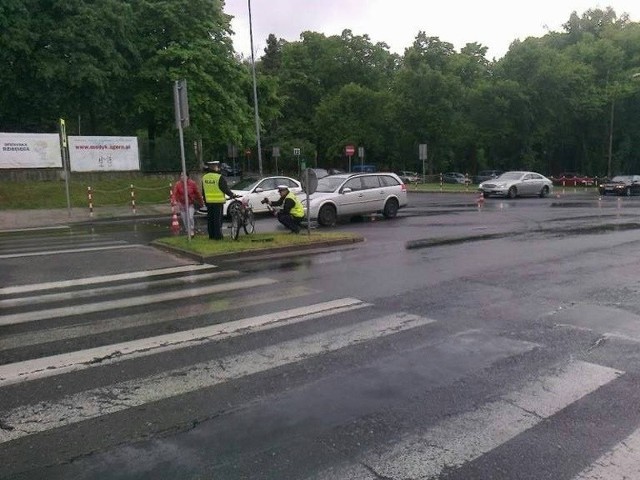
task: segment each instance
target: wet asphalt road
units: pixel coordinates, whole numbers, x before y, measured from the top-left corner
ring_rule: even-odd
[[[488,199],[478,206],[476,194],[415,194],[396,220],[366,219],[337,226],[364,234],[366,243],[320,255],[232,262],[216,270],[238,272],[220,284],[239,281],[239,289],[143,304],[135,290],[140,285],[130,278],[83,297],[79,286],[63,288],[70,296],[44,303],[37,313],[47,318],[0,326],[0,360],[3,365],[56,355],[271,314],[278,318],[287,311],[347,297],[364,303],[360,308],[272,329],[249,331],[238,336],[59,375],[0,387],[0,432],[16,432],[21,426],[8,412],[22,412],[21,405],[45,402],[41,411],[32,411],[35,433],[0,442],[0,478],[213,478],[217,479],[380,478],[528,479],[619,478],[589,476],[583,473],[623,441],[630,447],[626,457],[640,458],[630,439],[640,424],[640,370],[639,231],[640,198],[598,198],[596,194],[572,191],[545,199]],[[80,239],[128,244],[129,248],[2,259],[2,287],[185,266],[192,262],[149,248],[148,241],[167,232],[161,220],[73,226],[69,231],[0,238],[3,253],[35,248],[56,236],[68,244]],[[178,394],[148,394],[135,403],[148,383],[172,389],[177,378],[187,378],[202,364],[205,373],[221,367],[226,379],[213,384],[206,373]],[[68,411],[57,424],[50,418],[71,402],[75,411],[88,412],[90,401],[81,394],[106,387],[100,414],[89,414],[70,424]],[[540,380],[559,407],[540,409],[526,383]],[[59,308],[77,305],[80,311],[98,303],[129,298],[133,304],[79,315]],[[187,287],[150,283],[143,291],[146,296],[188,291]],[[368,324],[381,316],[392,331],[361,337]],[[35,315],[27,300],[24,306],[5,305],[3,316]],[[494,413],[517,427],[491,428]],[[501,403],[531,405],[514,414]],[[274,229],[273,219],[265,217],[258,225]],[[213,282],[194,276],[196,287]],[[240,283],[263,278],[262,286]]]

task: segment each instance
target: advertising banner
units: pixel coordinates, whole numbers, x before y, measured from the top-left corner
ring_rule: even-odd
[[[69,149],[70,171],[75,172],[120,171],[140,171],[139,155],[137,137],[109,137],[87,136],[68,136]]]
[[[62,161],[59,134],[4,133],[0,133],[0,168],[5,169],[48,168],[62,168]]]

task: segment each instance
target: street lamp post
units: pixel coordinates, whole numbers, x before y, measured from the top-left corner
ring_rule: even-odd
[[[258,160],[259,174],[261,178],[263,173],[261,148],[260,133],[260,126],[258,104],[257,88],[255,64],[254,53],[254,48],[252,26],[251,4],[251,0],[248,0],[249,23],[250,35],[251,58],[252,68],[253,85],[254,107],[257,146]]]

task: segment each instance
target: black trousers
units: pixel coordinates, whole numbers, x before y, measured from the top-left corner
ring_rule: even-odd
[[[281,211],[277,215],[278,221],[288,229],[295,233],[299,233],[300,229],[300,224],[304,217],[294,217],[289,214],[286,214]]]
[[[223,203],[207,203],[207,222],[209,238],[212,239],[219,240],[223,239],[222,229],[223,219]]]

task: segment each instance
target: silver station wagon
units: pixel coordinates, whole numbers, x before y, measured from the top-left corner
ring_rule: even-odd
[[[319,179],[316,191],[309,198],[309,208],[311,220],[316,220],[320,226],[333,226],[339,218],[379,213],[383,214],[385,218],[395,218],[399,209],[407,205],[407,190],[405,185],[395,173],[374,173],[342,174],[329,176]],[[301,194],[303,205],[307,208],[305,195]]]

